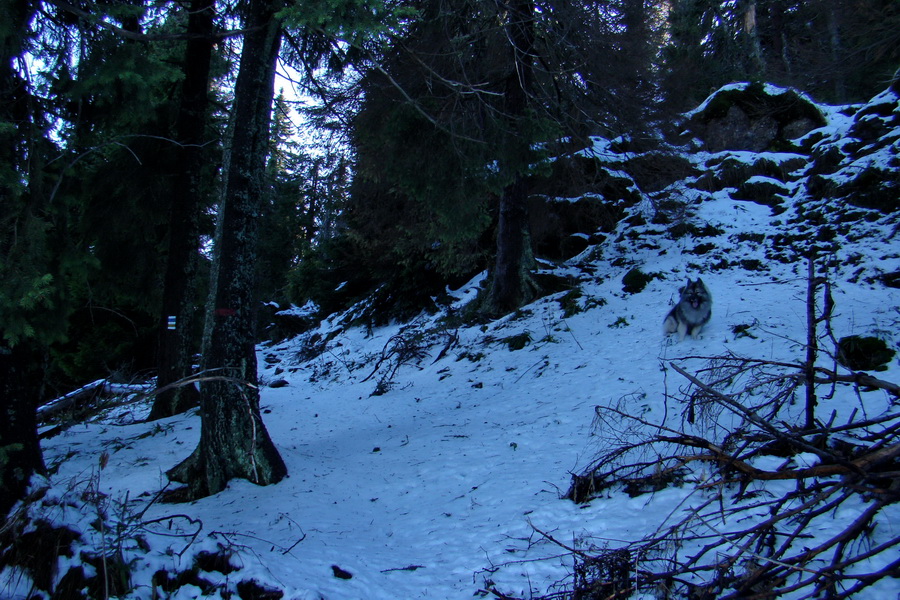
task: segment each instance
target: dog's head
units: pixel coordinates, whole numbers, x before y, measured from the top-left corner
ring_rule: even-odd
[[[688,303],[695,309],[699,309],[702,304],[711,302],[711,297],[708,290],[702,280],[699,278],[695,281],[689,279],[682,293],[682,300]]]

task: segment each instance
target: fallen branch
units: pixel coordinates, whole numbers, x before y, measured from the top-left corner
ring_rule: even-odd
[[[227,381],[234,383],[239,386],[258,389],[257,385],[236,377],[225,375],[210,375],[211,370],[186,377],[154,390],[152,384],[122,384],[112,383],[105,379],[97,380],[41,406],[35,411],[39,421],[47,421],[59,413],[71,408],[86,400],[92,400],[102,397],[107,398],[103,408],[109,408],[142,402],[159,394],[172,389],[198,383]]]
[[[706,393],[745,418],[750,422],[779,440],[794,444],[804,450],[815,454],[825,461],[846,464],[834,455],[810,444],[798,436],[794,436],[781,431],[769,422],[761,418],[753,411],[745,407],[740,403],[712,388],[674,363],[669,363],[672,368]]]
[[[105,379],[99,379],[53,400],[37,408],[36,413],[38,420],[46,420],[59,413],[72,407],[85,399],[93,399],[105,395],[121,396],[125,398],[130,395],[147,393],[151,386],[144,384],[118,384],[112,383]]]
[[[711,455],[696,455],[684,458],[685,462],[700,460],[706,460],[730,467],[757,480],[771,481],[776,480],[803,479],[813,477],[826,477],[840,475],[864,473],[873,466],[900,456],[900,444],[896,444],[865,455],[843,464],[826,464],[800,469],[788,469],[777,471],[764,471],[732,456],[716,445],[704,439],[694,436],[684,435],[679,437],[657,436],[656,440],[691,447],[709,450]]]

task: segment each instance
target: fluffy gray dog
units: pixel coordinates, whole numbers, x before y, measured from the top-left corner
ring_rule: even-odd
[[[700,278],[695,281],[688,279],[687,285],[683,288],[679,301],[668,314],[664,322],[664,334],[679,333],[679,341],[683,341],[688,332],[693,339],[697,339],[702,328],[711,319],[712,299],[711,294]]]

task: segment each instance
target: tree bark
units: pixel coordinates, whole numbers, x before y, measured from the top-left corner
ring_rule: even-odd
[[[534,264],[528,229],[529,225],[527,206],[527,185],[524,177],[519,175],[513,183],[504,189],[500,204],[497,237],[497,252],[492,280],[489,312],[496,314],[504,314],[515,310],[530,301],[536,295],[536,286],[529,273]]]
[[[508,122],[509,138],[504,151],[511,153],[501,164],[513,181],[504,188],[500,201],[497,235],[497,252],[487,311],[497,314],[512,311],[533,299],[536,294],[536,286],[530,274],[533,263],[527,207],[528,189],[525,172],[533,158],[531,137],[528,133],[529,103],[532,94],[534,73],[534,5],[532,0],[515,0],[504,6],[507,13],[506,31],[512,48],[512,62],[504,93],[504,108]]]
[[[806,306],[807,316],[807,333],[806,360],[804,364],[805,378],[805,428],[809,430],[816,427],[815,415],[817,402],[815,379],[815,365],[817,357],[817,333],[815,313],[815,298],[816,286],[814,260],[811,256],[808,261],[807,302]]]
[[[834,88],[835,100],[842,103],[846,101],[846,89],[845,84],[846,72],[841,61],[841,57],[843,54],[842,47],[840,21],[837,8],[832,3],[828,3],[822,8],[827,12],[826,19],[829,35],[829,47],[831,54],[832,73],[834,78]]]
[[[0,139],[0,214],[5,223],[0,232],[0,285],[9,285],[8,276],[16,278],[16,261],[27,261],[28,257],[17,255],[17,245],[23,245],[16,230],[28,217],[30,197],[39,186],[39,177],[27,177],[29,190],[17,189],[25,171],[40,161],[32,136],[34,132],[29,93],[25,82],[14,70],[14,60],[22,55],[29,24],[38,6],[26,0],[10,0],[4,3],[3,17],[5,21],[0,30]],[[33,360],[31,347],[44,347],[38,340],[20,340],[15,345],[7,344],[0,317],[0,523],[18,500],[24,497],[32,475],[45,472],[45,468],[37,434],[36,411],[41,387],[28,376],[28,370],[40,361]],[[29,149],[23,151],[23,140]]]
[[[203,368],[212,374],[231,376],[233,380],[204,383],[201,390],[201,437],[198,447],[188,459],[168,472],[171,479],[187,483],[192,498],[220,492],[231,478],[245,478],[260,485],[276,483],[286,475],[287,470],[262,421],[259,408],[254,323],[256,251],[273,93],[275,64],[281,38],[280,25],[273,15],[279,7],[274,0],[251,0],[245,21],[246,31],[236,85],[230,155],[226,172],[226,185],[217,225],[215,257],[211,281],[210,306],[207,311],[208,345],[204,347]]]
[[[762,51],[759,28],[757,21],[757,9],[756,0],[749,0],[744,10],[744,34],[746,38],[746,50],[750,75],[758,80],[764,80],[766,71],[765,63]]]
[[[194,35],[186,43],[182,95],[177,124],[179,146],[175,153],[178,161],[173,181],[169,222],[169,242],[159,334],[157,389],[161,391],[156,396],[148,419],[155,420],[183,412],[199,403],[199,394],[193,385],[164,388],[191,375],[195,316],[194,301],[194,280],[199,248],[199,223],[203,195],[202,174],[204,166],[203,144],[207,121],[208,95],[213,25],[213,0],[193,0],[190,4],[187,33]],[[174,317],[174,328],[169,328],[169,319]]]
[[[38,394],[28,384],[27,369],[34,361],[30,360],[24,344],[20,343],[12,348],[0,344],[0,491],[0,521],[5,517],[16,502],[25,496],[32,474],[46,472],[37,434],[36,411]]]

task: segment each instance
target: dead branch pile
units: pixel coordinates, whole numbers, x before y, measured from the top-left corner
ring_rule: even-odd
[[[891,411],[874,418],[858,418],[856,409],[846,423],[835,424],[835,415],[811,428],[793,426],[787,417],[796,388],[805,383],[804,366],[744,360],[733,356],[711,360],[700,378],[672,362],[671,367],[689,381],[681,427],[667,427],[629,413],[627,404],[596,408],[596,430],[608,437],[608,449],[581,475],[576,475],[566,497],[582,503],[614,487],[634,495],[656,491],[670,485],[690,484],[696,488],[688,507],[645,539],[612,549],[591,548],[576,555],[575,575],[594,565],[622,564],[623,552],[632,566],[623,582],[606,576],[604,583],[575,581],[572,598],[619,598],[650,590],[662,598],[717,599],[820,598],[847,599],[884,578],[900,576],[900,534],[888,525],[900,499],[900,411]],[[817,381],[831,386],[863,378],[839,376],[818,369]],[[892,392],[892,385],[865,377],[866,384]],[[739,393],[724,393],[723,386],[741,382]],[[584,593],[591,589],[604,590],[593,595]]]
[[[450,348],[459,342],[458,333],[447,330],[424,330],[413,327],[407,327],[389,339],[378,356],[373,358],[375,364],[370,374],[361,381],[367,382],[377,374],[379,375],[375,390],[372,395],[382,395],[391,389],[395,378],[401,367],[412,364],[417,365],[427,357],[432,347],[443,342],[443,347],[435,361],[442,357]]]

